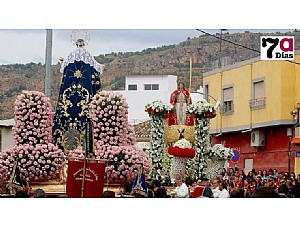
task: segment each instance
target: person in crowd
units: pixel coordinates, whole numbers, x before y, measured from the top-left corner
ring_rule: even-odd
[[[135,197],[131,194],[132,188],[132,183],[127,181],[124,186],[124,190],[122,192],[121,190],[120,197],[123,198],[133,198]]]
[[[102,198],[115,198],[116,196],[115,197],[115,192],[110,190],[105,190],[102,195]]]
[[[265,170],[263,170],[261,177],[262,182],[263,181],[266,181],[267,179],[267,171]]]
[[[247,198],[251,197],[252,195],[250,190],[250,186],[251,182],[250,183],[249,179],[245,179],[247,180],[244,180],[244,183],[242,189],[243,189],[244,197]]]
[[[300,181],[297,185],[293,186],[292,190],[291,191],[291,196],[289,197],[300,198]]]
[[[213,198],[213,193],[211,189],[209,180],[207,178],[203,178],[202,181],[203,185],[205,186],[202,197],[205,198]]]
[[[239,173],[239,177],[243,176],[242,177],[242,183],[246,178],[247,177],[246,174],[244,172],[244,170],[240,170]]]
[[[27,191],[25,190],[20,190],[16,192],[15,197],[16,198],[29,198],[30,197]]]
[[[155,198],[167,198],[170,196],[168,196],[166,188],[164,186],[160,186],[162,187],[157,188],[155,195]]]
[[[286,184],[288,189],[287,196],[289,197],[293,197],[293,193],[292,192],[293,186],[292,181],[288,180],[287,179]]]
[[[230,198],[230,197],[229,193],[227,189],[227,185],[223,182],[222,181],[219,185],[219,191],[220,191],[218,199],[219,198]]]
[[[148,195],[147,197],[150,198],[154,198],[155,197],[154,193],[155,195],[154,190],[155,186],[154,186],[153,182],[146,181],[147,189],[148,187],[148,193],[147,191]]]
[[[246,178],[247,179],[251,182],[254,180],[254,176],[252,171],[249,171]]]
[[[255,185],[255,189],[259,189],[258,188],[263,186],[262,181],[262,177],[259,175],[257,175],[255,179],[256,183]]]
[[[199,179],[197,182],[197,184],[193,191],[191,195],[192,198],[198,198],[202,196],[204,191],[205,185],[202,183],[204,182]]]
[[[240,175],[237,180],[234,181],[235,188],[242,188],[245,180],[246,180],[246,178],[244,179],[242,175]]]
[[[244,193],[242,188],[234,188],[231,194],[230,193],[230,198],[244,198]]]
[[[232,193],[235,188],[233,181],[232,183],[231,181],[228,185],[228,189],[229,195]],[[227,185],[227,184],[226,183],[226,185]]]
[[[178,198],[188,198],[189,196],[189,191],[187,186],[183,181],[181,178],[180,179],[176,179],[176,186],[175,191],[177,199]]]
[[[213,195],[214,198],[219,198],[220,190],[219,191],[219,186],[221,181],[218,179],[214,179],[212,183],[212,188],[211,188]]]
[[[230,177],[228,173],[229,172],[225,172],[223,177],[222,180],[225,181],[225,180],[229,181],[230,179]]]
[[[254,192],[252,197],[255,198],[279,198],[279,196],[277,192],[272,188],[268,187],[266,187],[262,186],[264,187],[260,187]]]
[[[45,198],[46,196],[45,191],[43,189],[37,188],[39,189],[35,189],[34,192],[33,197],[36,198]]]
[[[296,176],[295,172],[291,172],[290,177],[291,180],[294,181],[296,180]]]
[[[280,185],[276,190],[280,198],[288,198],[287,194],[288,192],[288,187],[284,184],[282,185]]]

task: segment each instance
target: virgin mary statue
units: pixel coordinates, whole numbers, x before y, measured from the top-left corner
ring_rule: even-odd
[[[56,110],[54,117],[53,136],[53,143],[66,152],[66,151],[75,149],[79,145],[81,145],[81,141],[84,136],[89,115],[89,103],[92,98],[101,87],[100,74],[102,74],[103,69],[103,65],[99,64],[85,48],[85,46],[88,42],[87,34],[85,39],[79,39],[73,40],[77,47],[74,51],[69,54],[68,58],[63,61],[60,70],[63,74]]]

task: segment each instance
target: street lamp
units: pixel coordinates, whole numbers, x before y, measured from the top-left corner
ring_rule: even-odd
[[[201,92],[197,91],[198,94],[202,94],[203,95],[208,96],[213,99],[216,103],[215,105],[215,109],[217,109],[220,105],[220,101],[219,97],[217,101],[213,96],[212,96],[208,94]]]

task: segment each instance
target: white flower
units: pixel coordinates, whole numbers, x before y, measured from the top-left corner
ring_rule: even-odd
[[[224,147],[222,144],[215,144],[211,150],[209,155],[210,157],[215,156],[216,156],[220,159],[229,159],[233,157],[234,155],[233,151],[229,148]]]
[[[192,148],[192,146],[190,142],[188,140],[184,139],[182,139],[178,140],[177,142],[175,142],[173,146],[176,146],[180,148]]]

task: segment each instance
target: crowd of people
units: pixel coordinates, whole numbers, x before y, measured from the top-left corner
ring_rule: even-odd
[[[167,187],[158,180],[146,179],[147,187],[147,196],[143,196],[141,197],[156,198],[169,198],[173,197],[178,198],[300,198],[300,174],[296,176],[294,172],[289,173],[287,172],[278,172],[276,169],[262,170],[257,171],[254,169],[245,174],[243,170],[239,170],[236,168],[229,168],[228,170],[224,169],[218,178],[212,179],[208,179],[204,178],[195,180],[187,179],[184,181],[181,179],[176,179],[175,186],[171,192],[167,190]],[[120,193],[120,197],[133,198],[142,196],[140,194],[132,192],[132,183],[127,182],[122,189]]]

